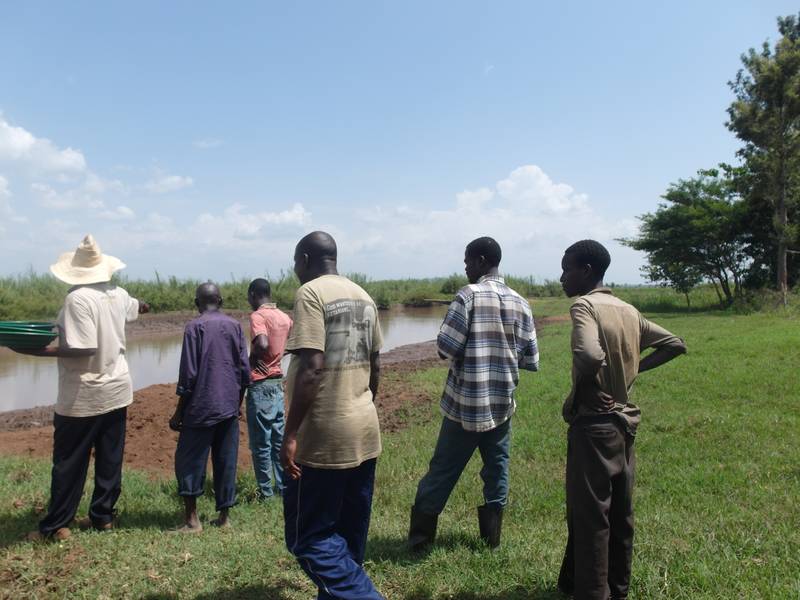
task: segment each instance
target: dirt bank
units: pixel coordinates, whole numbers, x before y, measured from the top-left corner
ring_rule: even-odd
[[[175,384],[160,384],[139,390],[134,393],[134,403],[129,407],[125,459],[127,467],[145,471],[159,477],[172,475],[173,457],[178,435],[166,426],[176,403]],[[403,428],[428,414],[422,407],[437,400],[436,396],[420,390],[409,382],[405,375],[429,367],[447,365],[437,357],[435,342],[431,341],[398,347],[382,355],[382,373],[381,384],[376,404],[383,432],[392,432]],[[0,454],[50,458],[52,450],[52,426],[53,406],[0,413]],[[168,331],[167,327],[183,326],[186,320],[173,313],[169,319],[153,319],[143,326],[140,335]],[[241,467],[249,469],[251,464],[245,422],[241,424],[239,462]],[[538,321],[537,328],[565,318],[556,317]]]
[[[134,392],[134,403],[129,407],[125,457],[126,467],[145,471],[157,476],[171,476],[177,436],[166,424],[174,409],[176,400],[174,383],[151,386]],[[383,376],[380,392],[376,403],[383,431],[395,431],[406,425],[413,408],[427,403],[433,400],[407,383],[400,375],[441,362],[437,360],[434,342],[403,346],[383,356]],[[0,454],[49,458],[52,451],[52,425],[53,407],[38,407],[33,409],[0,413]],[[251,465],[246,426],[243,420],[240,430],[240,446],[239,459],[240,467],[249,469]]]

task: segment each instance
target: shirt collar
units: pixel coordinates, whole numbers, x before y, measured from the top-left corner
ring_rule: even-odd
[[[277,307],[276,303],[272,302],[267,302],[269,303],[264,303],[259,306],[259,309],[264,308],[275,308]]]
[[[602,293],[606,294],[613,295],[613,292],[610,288],[606,287],[601,287],[590,291],[585,295],[590,295],[596,293]]]
[[[500,283],[504,283],[504,279],[501,275],[497,274],[496,275],[488,274],[487,275],[481,276],[477,282],[478,283],[482,283],[486,281],[496,281]]]

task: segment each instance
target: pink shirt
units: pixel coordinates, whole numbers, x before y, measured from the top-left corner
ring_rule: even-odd
[[[282,373],[280,364],[292,324],[292,319],[285,313],[278,309],[274,303],[268,303],[262,305],[249,316],[251,339],[255,339],[258,335],[266,335],[268,340],[268,348],[266,353],[260,357],[251,352],[250,360],[252,381],[254,382],[268,378],[281,377]]]

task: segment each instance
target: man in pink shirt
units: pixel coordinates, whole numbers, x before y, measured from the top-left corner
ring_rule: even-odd
[[[255,475],[261,499],[266,499],[283,492],[283,471],[280,460],[280,454],[284,430],[284,397],[282,379],[281,361],[293,320],[272,302],[270,286],[267,280],[258,277],[249,284],[248,301],[254,311],[250,316],[250,334],[252,339],[250,353],[251,378],[252,382],[247,391],[246,411],[251,453]],[[274,492],[272,481],[274,468]]]

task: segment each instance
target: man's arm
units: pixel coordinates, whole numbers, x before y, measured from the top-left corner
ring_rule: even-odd
[[[370,356],[370,367],[369,388],[372,393],[374,402],[377,396],[380,378],[380,357],[379,352],[373,352]]]
[[[267,353],[269,346],[269,341],[267,335],[263,334],[258,334],[252,341],[252,351],[259,356],[263,357]]]
[[[168,423],[170,429],[174,431],[180,431],[182,425],[183,415],[184,409],[187,402],[187,397],[183,396],[179,396],[179,399],[175,410]]]
[[[683,340],[656,324],[646,319],[640,315],[640,351],[649,348],[654,348],[653,352],[641,358],[638,372],[641,373],[658,367],[687,352],[687,348]]]
[[[294,461],[296,452],[297,440],[297,433],[310,408],[316,399],[324,365],[324,354],[321,350],[302,348],[295,351],[299,361],[294,382],[292,395],[284,431],[284,437],[281,450],[281,462],[285,472],[294,479],[298,479],[301,475],[301,469]]]
[[[264,359],[269,347],[268,333],[265,320],[263,316],[257,312],[253,312],[250,316],[249,321],[252,338],[250,350],[250,366],[254,369],[258,366],[258,361]]]
[[[526,305],[521,325],[521,333],[520,338],[523,346],[518,351],[518,366],[522,369],[532,371],[538,371],[539,367],[539,353],[535,325],[532,313]]]
[[[601,344],[598,324],[592,309],[582,302],[576,302],[570,309],[573,328],[571,338],[571,343],[574,366],[581,375],[592,378],[597,374],[605,362],[606,356]]]
[[[615,404],[613,397],[599,388],[597,384],[597,374],[605,363],[606,355],[600,342],[599,327],[592,309],[583,302],[575,302],[570,311],[573,326],[571,340],[573,363],[578,374],[575,384],[575,403],[598,412],[606,412],[614,408]]]
[[[658,367],[670,361],[680,355],[686,353],[686,347],[684,343],[679,346],[666,346],[656,349],[651,353],[641,359],[638,372],[641,373]]]
[[[469,309],[466,304],[466,300],[460,292],[458,293],[449,307],[437,337],[437,351],[440,359],[451,359],[463,356],[466,346],[469,333],[470,323]]]
[[[11,347],[12,351],[22,354],[41,357],[72,358],[90,356],[95,355],[97,348],[72,348],[56,345],[38,349],[20,348]]]
[[[198,368],[199,350],[196,337],[188,325],[184,333],[180,361],[178,382],[176,388],[176,394],[180,397],[175,412],[168,422],[171,429],[178,431],[182,423],[183,415],[186,405],[190,402],[196,380]]]
[[[97,327],[91,308],[84,303],[80,298],[72,294],[68,294],[65,300],[62,314],[64,319],[60,322],[58,336],[58,345],[35,349],[11,348],[16,352],[33,356],[65,358],[87,357],[96,354],[98,344]]]

